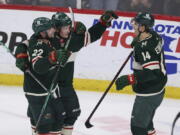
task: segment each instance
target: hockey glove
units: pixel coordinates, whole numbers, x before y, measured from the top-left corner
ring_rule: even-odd
[[[24,72],[29,66],[28,55],[25,53],[20,53],[16,55],[16,68],[17,66],[20,70]]]
[[[111,22],[113,19],[117,19],[118,17],[115,12],[111,10],[107,10],[107,12],[106,10],[104,14],[103,12],[103,14],[100,18],[100,20],[101,24],[106,26],[109,27],[111,26]]]
[[[59,65],[64,66],[66,63],[68,59],[71,54],[70,52],[63,49],[59,49],[61,50],[58,50],[50,52],[49,57],[48,56],[50,63],[55,64],[61,64]]]
[[[135,78],[133,74],[129,75],[124,75],[118,78],[115,83],[116,84],[116,88],[117,90],[121,90],[126,86],[130,85],[135,84],[136,80],[135,82]]]
[[[86,31],[86,26],[81,22],[75,22],[74,28],[74,32],[78,34],[84,34]]]

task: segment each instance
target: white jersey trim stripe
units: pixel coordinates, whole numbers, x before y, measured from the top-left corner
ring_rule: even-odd
[[[88,32],[85,32],[84,42],[84,46],[88,45],[87,44],[88,38]]]
[[[160,69],[160,66],[158,65],[150,65],[145,67],[143,67],[151,70],[157,69]]]
[[[67,126],[63,126],[63,129],[73,129],[73,125],[69,125]]]
[[[72,53],[67,62],[67,63],[70,62],[74,62],[76,58],[77,54],[77,52],[73,53]]]
[[[91,37],[89,32],[87,30],[85,33],[84,42],[84,46],[86,46],[91,43]]]
[[[29,40],[25,40],[21,43],[24,43],[28,48],[29,46]]]
[[[150,62],[143,64],[143,68],[147,68],[152,70],[156,69],[160,69],[159,61],[153,61],[151,62]]]
[[[42,56],[38,56],[32,59],[32,63],[33,63],[39,59],[40,58],[42,58]]]
[[[160,62],[161,66],[161,69],[164,75],[166,75],[166,71],[163,63],[163,54],[161,52],[161,64]]]
[[[38,56],[32,59],[32,66],[34,70],[34,66],[38,59],[41,58],[42,58],[42,56]]]
[[[39,94],[35,93],[25,92],[25,95],[36,96],[47,96],[49,94],[47,93],[41,93]]]
[[[159,64],[159,61],[153,61],[143,64],[143,67],[149,66],[150,65]]]
[[[61,133],[61,131],[50,131],[50,134],[55,135],[60,135]]]
[[[159,94],[163,92],[164,91],[164,87],[162,90],[156,93],[144,94],[142,94],[136,93],[136,96],[141,96],[145,97],[158,95]]]
[[[133,69],[140,70],[144,69],[143,68],[142,65],[134,60],[133,63]]]
[[[25,92],[25,95],[36,96],[47,96],[48,94],[48,92],[44,93],[38,93],[40,94],[35,93]],[[54,93],[57,87],[57,85],[52,91],[51,93]]]

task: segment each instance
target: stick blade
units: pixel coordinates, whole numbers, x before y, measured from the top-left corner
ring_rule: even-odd
[[[85,123],[86,128],[92,128],[93,126],[89,121],[88,119]]]

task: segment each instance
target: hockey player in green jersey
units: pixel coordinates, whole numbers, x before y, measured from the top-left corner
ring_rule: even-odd
[[[134,104],[131,117],[131,131],[133,135],[156,135],[156,132],[154,128],[153,122],[153,118],[156,110],[161,103],[163,99],[165,91],[165,86],[167,81],[167,77],[164,59],[163,44],[162,38],[154,31],[152,29],[154,22],[154,18],[151,14],[147,13],[138,13],[132,20],[132,24],[135,31],[136,36],[131,44],[133,49],[133,67],[134,73],[132,74],[120,76],[116,81],[116,89],[121,90],[128,85],[132,85],[133,90],[136,94],[136,98]]]
[[[51,39],[54,38],[55,29],[53,24],[51,20],[45,17],[39,17],[34,20],[32,26],[34,33],[31,39],[19,45],[18,46],[15,53],[16,59],[16,66],[20,68],[23,72],[26,68],[34,75],[36,79],[44,85],[44,87],[40,86],[38,82],[27,73],[24,74],[24,92],[29,104],[29,112],[31,120],[31,125],[36,125],[36,123],[39,118],[40,113],[49,89],[53,78],[56,73],[57,63],[65,64],[69,56],[69,52],[65,50],[61,49],[56,50],[55,48],[56,46],[51,44]],[[37,129],[36,128],[37,134],[35,135],[60,135],[61,128],[63,124],[65,113],[62,103],[61,99],[57,97],[59,97],[59,89],[57,84],[52,91],[52,95],[55,95],[50,98],[46,108],[43,116]],[[27,58],[27,57],[29,57],[29,63]]]
[[[59,96],[56,101],[61,103],[62,100],[62,107],[65,111],[66,115],[65,116],[63,128],[62,133],[64,135],[70,135],[72,134],[73,126],[77,118],[80,114],[80,110],[79,103],[76,93],[73,87],[74,62],[75,60],[76,53],[83,47],[99,39],[102,35],[106,28],[110,26],[111,24],[112,19],[117,18],[116,14],[112,11],[106,11],[101,17],[99,22],[87,30],[84,24],[80,22],[75,22],[75,26],[74,29],[71,29],[72,22],[71,20],[66,14],[62,13],[57,13],[52,16],[52,20],[55,24],[57,32],[56,33],[54,38],[49,40],[50,46],[51,46],[56,50],[62,49],[63,50],[67,47],[68,52],[71,51],[72,53],[66,64],[63,68],[61,68],[57,82],[58,82],[58,86],[57,87],[61,89],[57,92],[61,95],[60,99]],[[44,53],[41,53],[44,47],[40,48],[38,48],[42,45],[38,45],[36,46],[31,48],[27,47],[26,48],[32,56],[35,52],[34,51],[35,49],[38,55],[38,56],[34,58],[31,56],[33,61],[36,62],[32,65],[37,69],[35,73],[33,71],[33,74],[39,74],[43,75],[51,69],[51,64],[49,65],[48,66],[48,62],[52,62],[52,65],[54,60],[53,58],[57,55],[54,55],[47,50],[42,52],[46,52],[46,56]],[[22,57],[20,61],[18,56],[15,64],[21,69],[26,69],[28,64],[27,63],[26,57]],[[27,53],[27,51],[21,50],[18,49],[22,47],[18,47],[16,51],[18,52],[17,55],[22,51]],[[38,85],[40,90],[42,87],[36,82],[29,77],[28,79],[35,82],[37,87]],[[63,55],[67,56],[65,52],[62,52],[62,60],[67,59]],[[44,79],[38,78],[41,82],[46,83]],[[50,60],[51,61],[46,61],[49,60],[49,54],[52,54],[52,56]],[[68,47],[65,45],[69,41]],[[33,121],[32,113],[30,115]],[[31,113],[32,111],[31,108],[29,109]],[[53,79],[48,79],[48,81],[52,80]],[[71,40],[68,39],[71,37]],[[50,73],[48,75],[52,73],[50,71]],[[50,133],[47,135],[51,135]],[[43,77],[46,78],[48,77]]]
[[[80,49],[97,40],[101,37],[106,28],[110,26],[111,24],[112,19],[117,18],[117,15],[112,11],[106,11],[101,17],[99,22],[87,30],[86,29],[85,25],[81,22],[73,22],[71,20],[65,13],[59,12],[53,15],[52,19],[55,24],[57,32],[56,34],[56,38],[58,38],[61,46],[62,48],[66,47],[64,45],[65,43],[68,39],[71,33],[71,40],[67,49],[68,50],[72,52],[71,56],[66,65],[60,72],[61,76],[61,77],[58,83],[60,88],[60,92],[62,97],[62,99],[66,113],[66,116],[64,121],[64,125],[62,130],[62,134],[65,135],[71,135],[73,130],[73,126],[76,120],[80,113],[80,110],[78,98],[74,89],[73,85],[74,67],[75,57],[77,53]],[[74,23],[74,26],[75,24],[73,31],[71,28],[71,24]]]

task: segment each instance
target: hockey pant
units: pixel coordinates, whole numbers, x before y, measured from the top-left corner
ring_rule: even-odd
[[[65,114],[64,108],[62,103],[61,98],[53,99],[55,98],[50,98],[46,108],[44,112],[44,114],[39,124],[39,126],[37,130],[38,133],[42,133],[57,132],[61,131],[62,127],[64,122]],[[28,100],[29,105],[28,110],[28,116],[30,117],[31,123],[32,125],[36,125],[36,123],[38,119],[43,105],[45,101],[46,96],[32,96],[26,95],[26,96]]]
[[[133,108],[131,119],[131,131],[133,135],[147,135],[148,133],[148,131],[153,131],[154,129],[153,122],[153,118],[156,110],[161,103],[163,99],[164,95],[164,90],[163,92],[157,95],[151,96],[136,96]]]

